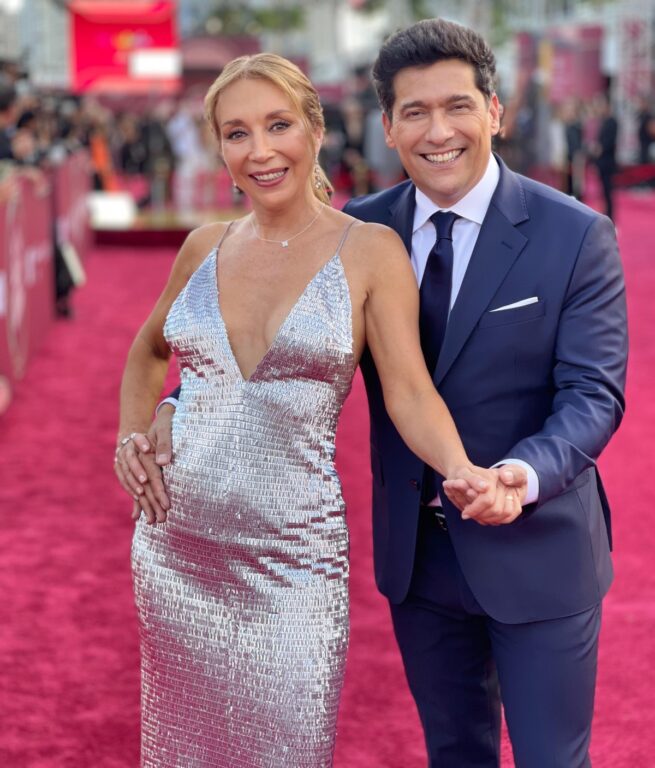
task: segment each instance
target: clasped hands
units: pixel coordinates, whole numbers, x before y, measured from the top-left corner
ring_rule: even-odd
[[[522,512],[522,507],[527,495],[527,473],[524,467],[509,463],[497,468],[486,469],[476,466],[460,469],[444,481],[443,490],[448,499],[460,510],[462,519],[473,520],[481,525],[504,525],[514,522]]]
[[[170,505],[163,481],[162,467],[170,463],[172,457],[171,440],[171,424],[175,409],[168,403],[159,408],[158,416],[147,433],[133,433],[128,440],[122,440],[116,452],[115,471],[121,485],[134,499],[132,518],[138,520],[142,511],[148,524],[165,522]],[[527,473],[523,467],[512,464],[506,464],[499,468],[487,469],[475,466],[458,468],[443,484],[443,491],[448,498],[460,511],[463,519],[472,520],[481,525],[500,525],[512,523],[520,514],[527,492]]]

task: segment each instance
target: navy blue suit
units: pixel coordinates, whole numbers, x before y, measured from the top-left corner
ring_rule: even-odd
[[[580,615],[588,624],[591,609],[597,622],[600,602],[612,582],[610,511],[595,461],[622,420],[627,347],[627,329],[623,276],[612,222],[561,193],[512,172],[499,159],[500,177],[450,318],[433,379],[452,414],[471,461],[487,467],[509,456],[533,465],[539,478],[539,499],[512,524],[494,527],[461,520],[458,511],[443,497],[448,526],[447,542],[422,527],[419,512],[423,463],[404,444],[386,412],[380,382],[368,351],[361,362],[370,407],[375,570],[378,587],[395,606],[435,581],[437,593],[449,583],[474,614],[502,631],[509,626],[545,622],[557,634],[558,619]],[[362,221],[383,223],[397,231],[411,252],[415,186],[408,180],[387,191],[349,201],[344,210]],[[409,669],[415,660],[403,650],[408,675],[426,731],[440,726],[425,709],[446,707],[444,700],[416,693],[429,677],[428,668]],[[439,735],[426,734],[433,765],[493,765],[473,756],[439,760]],[[516,765],[565,765],[552,755],[539,763],[528,745]],[[500,687],[511,696],[513,678],[521,673],[503,662]],[[513,744],[529,741],[519,715],[514,715]],[[538,302],[499,312],[493,309],[537,296]],[[401,641],[403,617],[399,611],[393,618]],[[495,662],[499,663],[501,641],[496,632]],[[595,659],[585,674],[595,676]],[[443,565],[451,560],[456,577]],[[433,664],[435,656],[427,655],[424,664]],[[520,691],[514,709],[520,709]]]

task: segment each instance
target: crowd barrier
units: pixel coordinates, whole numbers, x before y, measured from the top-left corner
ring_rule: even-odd
[[[90,238],[86,201],[90,180],[86,154],[81,152],[70,157],[48,174],[18,168],[3,181],[0,202],[0,413],[7,407],[16,384],[23,378],[27,365],[46,335],[55,317],[55,246],[67,253],[70,262],[83,260],[89,248]]]

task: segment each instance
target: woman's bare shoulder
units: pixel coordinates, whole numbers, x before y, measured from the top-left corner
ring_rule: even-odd
[[[179,252],[177,259],[180,266],[186,271],[190,273],[196,269],[213,249],[217,246],[232,222],[214,222],[203,225],[189,232]]]
[[[352,254],[365,262],[375,263],[379,265],[381,261],[402,259],[407,261],[407,252],[399,235],[392,229],[382,224],[364,222],[348,217],[354,222],[351,227],[348,239],[348,247]]]

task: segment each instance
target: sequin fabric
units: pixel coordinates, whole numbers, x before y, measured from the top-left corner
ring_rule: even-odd
[[[339,250],[311,280],[282,325],[268,352],[249,379],[244,380],[232,352],[218,302],[217,263],[220,244],[196,271],[174,303],[166,321],[165,334],[178,359],[183,388],[173,425],[174,460],[164,475],[172,505],[165,525],[137,524],[131,551],[142,651],[142,766],[162,768],[324,768],[332,765],[337,713],[348,640],[348,536],[340,484],[334,465],[336,423],[354,374],[351,303]]]

